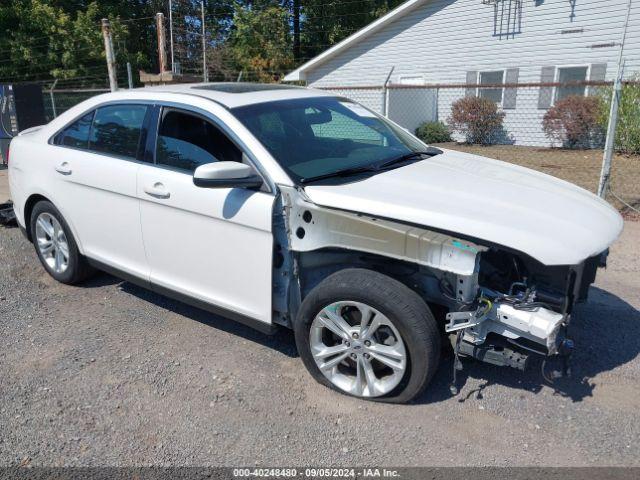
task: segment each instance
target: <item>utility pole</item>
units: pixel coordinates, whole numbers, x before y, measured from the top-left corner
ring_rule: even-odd
[[[164,13],[157,13],[156,16],[157,36],[158,40],[158,50],[159,72],[161,74],[167,70],[166,45],[165,37],[164,20]]]
[[[607,135],[604,151],[602,169],[598,189],[598,196],[605,198],[608,190],[613,152],[616,134],[618,115],[618,111],[622,93],[622,82],[624,67],[624,59],[623,54],[631,10],[632,0],[629,0],[625,23],[623,30],[620,47],[617,72],[613,87]]]
[[[203,80],[205,83],[208,82],[208,73],[206,53],[206,38],[205,17],[204,0],[201,0],[201,11],[202,33],[202,39],[203,61]]]
[[[169,0],[169,18],[170,40],[170,47],[171,67],[171,71],[175,74],[174,53],[173,30],[172,4],[172,0]]]
[[[113,45],[111,33],[110,23],[108,19],[104,18],[102,20],[102,31],[104,40],[106,57],[110,87],[110,91],[115,91],[118,89],[115,59],[115,54],[113,49]]]

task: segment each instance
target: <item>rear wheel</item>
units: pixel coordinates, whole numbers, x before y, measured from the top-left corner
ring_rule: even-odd
[[[79,251],[73,235],[63,217],[53,204],[47,201],[41,201],[34,206],[31,216],[31,229],[33,241],[38,257],[49,274],[58,281],[69,284],[75,284],[87,278],[93,271]]]
[[[330,276],[313,289],[304,301],[294,327],[297,346],[305,365],[317,381],[351,396],[398,403],[410,401],[422,392],[433,376],[439,360],[440,340],[436,322],[425,302],[414,292],[396,280],[376,272],[360,269],[347,269]]]

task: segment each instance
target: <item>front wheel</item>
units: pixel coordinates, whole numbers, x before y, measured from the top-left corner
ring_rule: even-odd
[[[428,384],[437,368],[440,354],[440,337],[435,319],[424,301],[414,292],[400,282],[379,273],[362,269],[347,269],[329,276],[311,291],[302,304],[294,328],[297,347],[305,365],[315,379],[326,386],[355,397],[399,403],[407,402],[419,395]]]

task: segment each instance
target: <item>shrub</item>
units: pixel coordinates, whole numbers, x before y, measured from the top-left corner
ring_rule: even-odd
[[[465,97],[455,102],[452,106],[451,117],[447,120],[453,130],[459,132],[465,136],[467,142],[486,145],[494,142],[497,134],[502,130],[505,113],[498,110],[496,103],[486,98],[474,97]]]
[[[422,124],[416,129],[415,133],[417,137],[427,144],[436,143],[450,142],[451,140],[450,132],[448,128],[444,123],[437,121],[430,122],[426,122]]]
[[[640,154],[640,83],[632,83],[623,86],[618,113],[618,121],[616,132],[614,147],[617,151],[628,154]],[[602,102],[602,106],[600,118],[600,125],[604,132],[608,126],[608,122],[611,98],[611,88],[602,88],[600,95]],[[635,79],[640,81],[640,76]]]
[[[589,147],[602,143],[603,133],[601,123],[602,99],[596,95],[587,97],[575,95],[561,100],[548,110],[543,119],[542,126],[545,133],[551,140],[561,143],[564,147],[571,148]]]

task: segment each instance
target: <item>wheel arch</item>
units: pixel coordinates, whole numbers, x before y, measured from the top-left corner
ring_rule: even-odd
[[[38,202],[43,201],[48,201],[53,204],[48,198],[41,194],[36,193],[29,196],[26,201],[23,209],[24,221],[25,229],[28,240],[32,242],[33,241],[33,237],[31,229],[31,217],[33,209]]]
[[[30,242],[33,242],[33,233],[31,230],[31,215],[36,204],[42,201],[50,202],[61,214],[69,227],[70,228],[79,251],[84,255],[84,250],[82,246],[82,243],[72,222],[69,217],[65,213],[64,209],[61,209],[48,195],[41,193],[32,193],[27,199],[24,205],[23,212],[26,236]]]
[[[428,274],[425,268],[415,263],[377,254],[342,248],[324,248],[308,252],[298,252],[298,273],[300,281],[300,293],[302,302],[315,287],[328,277],[337,272],[349,269],[358,269],[369,270],[389,277],[401,283],[420,296],[431,309],[440,316],[441,311],[448,311],[447,300],[440,295],[439,287],[425,283],[424,279]]]

